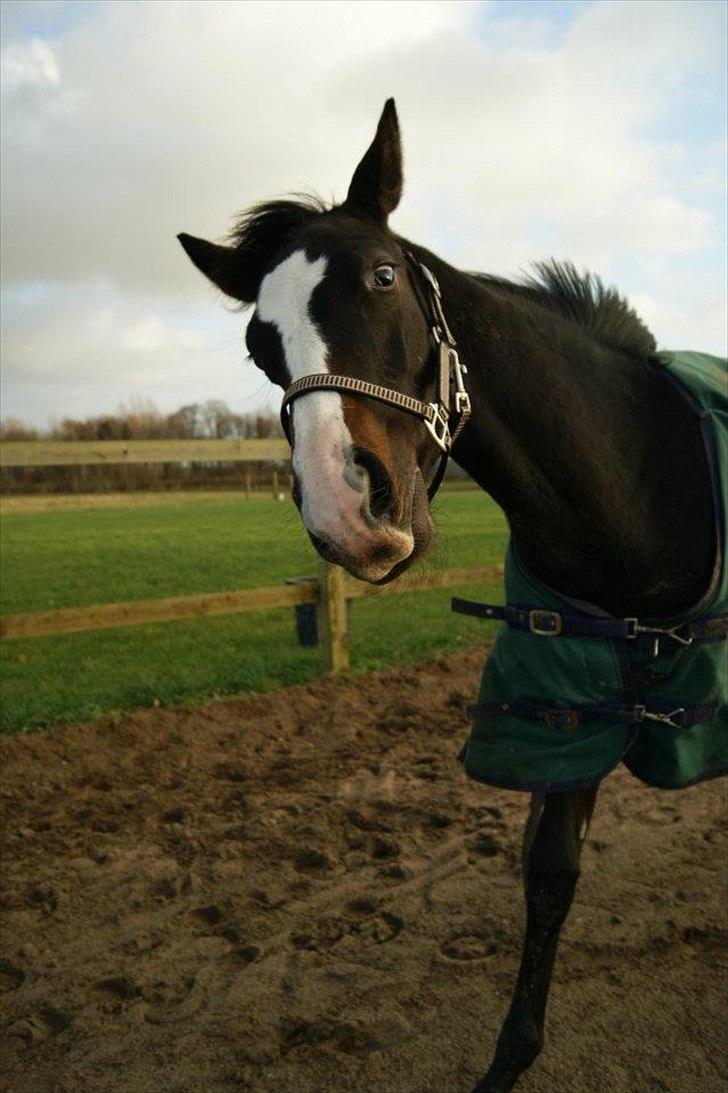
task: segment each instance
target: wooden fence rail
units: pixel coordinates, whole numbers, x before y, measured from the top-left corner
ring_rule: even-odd
[[[287,441],[281,438],[243,440],[229,439],[108,440],[104,441],[4,441],[0,443],[0,467],[59,466],[148,463],[243,462],[286,460],[290,459],[290,448]]]
[[[318,577],[293,584],[160,599],[151,599],[11,615],[0,618],[0,640],[10,640],[218,615],[244,613],[307,604],[316,604],[319,638],[327,671],[335,674],[349,665],[347,614],[346,603],[351,599],[449,587],[475,583],[498,583],[502,578],[503,566],[448,570],[438,573],[404,576],[392,584],[379,588],[348,578],[340,568],[320,560]]]

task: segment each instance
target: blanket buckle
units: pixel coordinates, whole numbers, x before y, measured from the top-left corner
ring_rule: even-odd
[[[693,644],[694,639],[692,635],[684,636],[678,633],[679,627],[666,628],[645,626],[641,624],[637,618],[629,617],[622,620],[626,628],[625,638],[630,639],[636,639],[642,634],[648,634],[653,635],[652,657],[657,657],[660,651],[659,646],[660,638],[665,637],[671,639],[680,645],[688,647]]]
[[[533,609],[529,611],[528,618],[529,629],[531,633],[543,636],[555,636],[561,633],[562,629],[562,620],[561,616],[558,612],[538,609]]]
[[[577,709],[559,708],[538,710],[538,715],[550,728],[567,729],[577,728],[580,723],[580,713]]]
[[[675,721],[674,719],[686,713],[685,707],[680,707],[669,712],[661,713],[645,710],[643,714],[643,720],[648,720],[665,724],[673,728],[679,729],[683,727],[683,720]]]

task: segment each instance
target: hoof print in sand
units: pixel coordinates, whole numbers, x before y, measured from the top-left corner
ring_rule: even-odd
[[[404,926],[403,920],[397,916],[388,912],[381,912],[365,918],[354,925],[352,931],[360,938],[375,941],[378,945],[398,937]]]
[[[331,1040],[337,1029],[336,1022],[326,1017],[310,1021],[305,1019],[287,1019],[282,1022],[280,1027],[281,1053],[285,1054],[294,1049],[309,1046],[318,1045]]]
[[[179,1022],[193,1016],[201,1007],[204,999],[200,990],[196,989],[197,985],[195,976],[188,976],[178,982],[158,981],[149,991],[145,990],[144,994],[148,1004],[144,1018],[148,1023],[161,1025]]]
[[[345,1054],[364,1054],[382,1048],[383,1043],[364,1026],[348,1022],[338,1022],[325,1016],[312,1021],[302,1019],[285,1021],[281,1028],[281,1053],[285,1054],[292,1050],[313,1046],[328,1046]]]
[[[411,874],[407,867],[398,862],[385,867],[379,870],[379,876],[386,877],[397,880],[406,880],[410,879]]]
[[[236,961],[242,965],[247,965],[256,961],[261,956],[261,949],[256,945],[245,945],[239,946],[232,950],[230,954]]]
[[[305,848],[295,852],[293,859],[294,866],[297,870],[306,872],[315,871],[329,871],[333,866],[333,862],[330,856],[326,852],[310,848]]]
[[[32,1047],[59,1035],[67,1029],[72,1023],[72,1017],[67,1013],[52,1006],[48,1005],[43,1007],[37,1012],[21,1019],[12,1024],[7,1030],[6,1035],[8,1039],[12,1037],[22,1041],[27,1045]]]
[[[61,899],[60,894],[57,889],[48,884],[31,884],[27,890],[26,895],[26,905],[28,908],[37,909],[48,915],[52,915],[58,910]]]
[[[377,860],[390,860],[398,857],[401,852],[401,847],[395,840],[387,838],[377,837],[372,841],[371,852],[371,856]]]
[[[206,926],[212,927],[217,926],[221,923],[224,916],[222,911],[217,905],[209,905],[196,908],[191,912],[194,918]]]
[[[333,918],[326,918],[305,924],[300,929],[293,930],[289,936],[291,942],[296,948],[314,951],[322,951],[330,948],[344,936],[345,929],[344,925],[340,920]]]
[[[378,815],[371,815],[370,813],[356,809],[350,809],[346,811],[345,815],[350,824],[361,831],[368,832],[389,832],[390,826]]]
[[[4,959],[0,959],[0,992],[7,993],[17,990],[23,983],[25,979],[25,974],[22,969],[13,964],[9,961]]]
[[[122,1001],[130,1001],[140,995],[140,989],[129,979],[125,975],[106,977],[95,984],[97,989]]]
[[[363,897],[357,897],[350,900],[347,906],[348,910],[358,915],[370,915],[377,911],[379,906],[378,900],[372,897],[365,896]]]
[[[383,1043],[365,1027],[348,1023],[340,1025],[333,1045],[335,1049],[345,1054],[356,1055],[382,1049]]]
[[[440,947],[440,952],[447,960],[459,963],[465,963],[483,960],[495,953],[496,947],[493,943],[476,934],[470,933],[465,933],[456,936],[445,942]]]
[[[481,856],[486,857],[493,857],[499,854],[502,848],[500,844],[492,834],[488,833],[480,833],[471,844],[472,851]]]

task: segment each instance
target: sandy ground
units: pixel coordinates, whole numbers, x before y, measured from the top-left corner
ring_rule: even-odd
[[[518,853],[527,797],[468,783],[455,761],[483,656],[482,648],[419,667],[253,695],[195,710],[156,710],[2,742],[4,774],[2,1089],[17,1093],[181,1093],[251,1091],[263,1093],[466,1093],[488,1062],[514,980],[523,920]],[[726,1082],[725,785],[717,781],[674,794],[646,789],[620,770],[605,782],[585,854],[582,883],[562,941],[543,1056],[518,1087],[526,1093],[720,1093]]]

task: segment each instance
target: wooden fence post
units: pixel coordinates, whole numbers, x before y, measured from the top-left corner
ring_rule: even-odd
[[[319,559],[319,570],[318,632],[326,670],[331,674],[336,674],[346,670],[349,666],[349,656],[346,591],[345,586],[346,578],[342,568]]]

